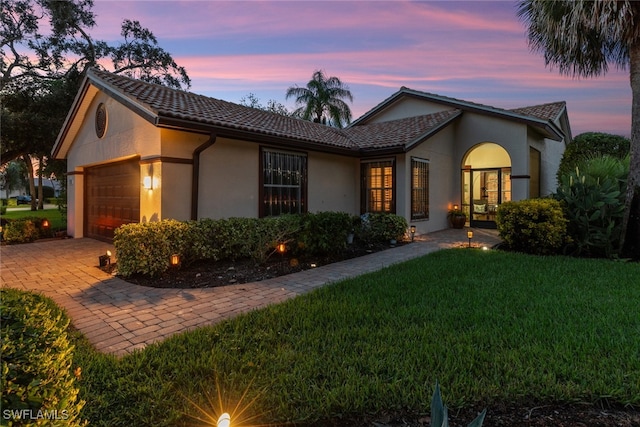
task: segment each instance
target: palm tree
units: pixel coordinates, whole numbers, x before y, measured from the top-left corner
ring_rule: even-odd
[[[640,260],[640,2],[629,0],[603,0],[595,1],[579,0],[573,1],[523,0],[518,4],[518,15],[528,26],[528,39],[531,50],[544,53],[546,65],[557,66],[561,74],[589,77],[605,74],[610,63],[621,69],[629,68],[632,93],[632,115],[630,155],[631,159],[627,188],[621,247],[623,253]]]
[[[328,118],[329,123],[337,127],[342,128],[344,124],[350,123],[352,116],[351,110],[343,99],[346,98],[353,103],[353,97],[350,91],[346,85],[342,83],[340,79],[332,76],[327,78],[322,70],[316,70],[313,74],[312,78],[305,87],[292,86],[287,89],[286,98],[295,97],[296,105],[301,106],[295,111],[298,116],[306,120],[312,120],[319,123],[326,123]]]

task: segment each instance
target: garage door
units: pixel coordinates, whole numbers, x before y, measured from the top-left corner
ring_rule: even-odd
[[[140,202],[140,178],[139,159],[135,159],[85,169],[85,236],[101,240],[112,241],[114,234],[114,230],[122,224],[139,222]]]

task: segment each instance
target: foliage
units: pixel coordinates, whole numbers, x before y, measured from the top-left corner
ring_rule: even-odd
[[[286,106],[272,99],[268,100],[266,105],[263,105],[258,97],[253,93],[249,93],[247,96],[243,97],[239,100],[239,104],[245,106],[286,116],[294,117],[296,115],[294,113],[289,111]]]
[[[91,403],[81,413],[94,426],[129,426],[136,425],[173,426],[202,425],[194,417],[206,418],[221,410],[231,410],[246,391],[241,407],[247,415],[260,417],[245,425],[302,424],[331,425],[320,420],[346,419],[405,411],[423,412],[432,392],[424,384],[446,383],[445,396],[450,408],[503,404],[507,406],[575,402],[638,406],[640,402],[639,334],[640,320],[636,304],[640,297],[637,264],[566,257],[540,257],[502,251],[454,249],[440,251],[372,273],[323,287],[311,293],[210,326],[177,335],[120,359],[94,352],[89,346],[78,345],[76,364],[83,367],[81,398]]]
[[[405,218],[396,214],[384,213],[371,213],[365,214],[361,217],[361,227],[356,231],[356,235],[359,239],[369,243],[387,243],[391,240],[395,240],[399,241],[403,239],[408,226]]]
[[[47,209],[43,210],[34,211],[16,210],[9,210],[3,217],[3,219],[8,221],[30,219],[37,225],[45,218],[49,220],[50,224],[50,228],[53,232],[62,230],[66,230],[66,221],[58,209]],[[15,199],[9,199],[14,203],[15,203]]]
[[[431,427],[449,427],[448,418],[448,410],[447,406],[443,404],[439,385],[436,381],[436,385],[432,399],[431,406]],[[468,427],[481,427],[483,423],[486,413],[486,409],[471,422]]]
[[[568,223],[568,233],[571,240],[568,250],[575,255],[606,257],[610,258],[618,255],[624,209],[624,199],[626,192],[626,178],[628,174],[628,156],[624,161],[609,156],[605,156],[580,161],[573,172],[563,175],[556,193],[555,198],[563,202]]]
[[[87,425],[78,416],[85,402],[78,399],[78,385],[72,370],[73,346],[70,342],[66,330],[69,324],[69,320],[65,313],[50,300],[42,296],[4,287],[0,303],[2,323],[2,405],[4,425],[55,425],[74,426]],[[29,419],[39,411],[44,411],[43,418],[36,420]],[[59,418],[58,423],[52,423],[46,416]],[[20,413],[28,419],[20,421]]]
[[[138,21],[124,20],[121,26],[124,42],[112,45],[92,38],[88,31],[95,26],[92,0],[55,1],[43,0],[9,0],[2,3],[3,9],[0,33],[2,56],[2,63],[0,79],[0,92],[3,98],[2,111],[2,163],[6,162],[28,154],[40,157],[48,155],[80,85],[85,70],[91,67],[102,67],[111,60],[114,72],[137,77],[146,81],[165,84],[175,88],[189,87],[190,81],[184,68],[177,65],[168,52],[157,46],[157,42],[150,30],[143,28]]]
[[[11,191],[16,190],[20,188],[24,188],[28,186],[27,179],[27,175],[24,162],[12,161],[3,165],[0,175],[0,188],[6,191],[6,198],[8,199]]]
[[[633,106],[640,105],[640,2],[625,0],[578,1],[574,2],[523,0],[519,2],[518,15],[527,25],[529,43],[532,50],[544,53],[546,65],[558,66],[560,72],[567,75],[591,77],[607,73],[609,64],[615,64],[619,69],[629,67]],[[630,154],[630,165],[620,243],[625,256],[640,259],[640,108],[632,108]]]
[[[323,255],[343,252],[347,247],[347,236],[352,231],[353,217],[349,214],[342,212],[320,212],[312,214],[307,214],[303,216],[303,223],[301,235],[299,239],[307,253],[318,255]]]
[[[576,166],[586,159],[604,156],[607,155],[615,158],[622,159],[629,155],[630,145],[630,139],[621,136],[603,133],[593,132],[587,132],[577,136],[571,141],[567,145],[562,157],[557,174],[558,183],[560,182],[563,176],[574,171]]]
[[[334,76],[326,77],[322,70],[316,70],[313,74],[312,78],[305,87],[292,86],[287,89],[286,98],[295,98],[296,104],[300,106],[295,112],[296,116],[300,117],[305,120],[312,120],[318,123],[324,123],[328,120],[330,124],[341,129],[346,124],[350,123],[352,116],[351,110],[343,99],[347,99],[353,103],[353,97],[349,89],[339,78]]]
[[[24,218],[8,222],[3,228],[3,238],[8,244],[27,243],[35,241],[40,236],[40,232],[33,220],[28,218]]]
[[[566,235],[567,221],[564,217],[562,207],[559,201],[552,199],[532,199],[526,200],[505,202],[499,206],[496,217],[497,228],[500,236],[512,250],[530,254],[545,255],[558,253],[566,241]]]

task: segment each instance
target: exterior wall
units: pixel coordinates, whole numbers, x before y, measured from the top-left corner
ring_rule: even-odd
[[[160,130],[102,92],[91,91],[87,94],[95,94],[67,156],[67,171],[73,174],[68,177],[68,207],[67,230],[70,236],[83,237],[84,208],[83,204],[84,196],[84,181],[81,174],[86,167],[117,161],[138,156],[155,156],[160,155]],[[107,127],[104,135],[101,139],[96,135],[94,118],[96,109],[100,103],[104,103],[107,110]],[[147,195],[141,187],[141,201],[146,199]],[[141,211],[141,221],[143,215]]]
[[[251,142],[218,138],[214,145],[202,152],[200,159],[200,173],[198,219],[203,218],[219,219],[233,217],[259,217],[259,144]]]
[[[364,122],[367,123],[375,123],[416,116],[429,114],[454,109],[451,107],[433,102],[418,99],[411,97],[403,97],[382,111],[378,112],[375,116]]]
[[[529,145],[541,152],[541,168],[540,191],[540,196],[546,196],[556,191],[557,187],[557,180],[556,175],[566,146],[564,141],[556,141],[549,139],[543,139],[532,132],[529,138]]]
[[[489,116],[465,112],[457,125],[457,134],[456,157],[461,161],[469,150],[479,143],[490,142],[500,145],[507,151],[511,160],[512,176],[512,200],[519,200],[528,198],[529,192],[529,178],[521,178],[529,175],[529,144],[527,144],[527,125]],[[460,170],[463,165],[459,165],[457,169]]]
[[[404,157],[403,168],[398,168],[398,174],[405,176],[403,185],[398,187],[398,191],[403,194],[402,203],[397,203],[397,213],[405,217],[409,225],[416,225],[416,234],[423,234],[448,228],[447,213],[454,203],[459,203],[460,195],[460,162],[455,153],[455,130],[451,126],[439,132],[428,140],[408,152]],[[429,220],[411,221],[411,157],[415,157],[429,160]]]
[[[322,153],[308,152],[308,212],[315,212],[331,211],[340,212],[345,212],[356,215],[359,213],[359,159],[352,158]]]

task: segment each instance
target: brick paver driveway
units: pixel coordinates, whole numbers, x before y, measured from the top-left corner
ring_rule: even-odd
[[[109,250],[115,252],[112,245],[90,239],[71,239],[40,242],[2,247],[0,251],[0,282],[2,286],[39,292],[52,298],[67,311],[75,327],[81,331],[98,350],[118,355],[129,353],[179,332],[214,323],[244,312],[286,300],[326,284],[372,271],[443,248],[467,243],[466,230],[451,229],[426,235],[414,243],[362,257],[260,282],[201,289],[163,289],[138,286],[106,273],[98,268],[98,256]],[[474,230],[474,245],[493,245],[499,241],[495,231]]]

